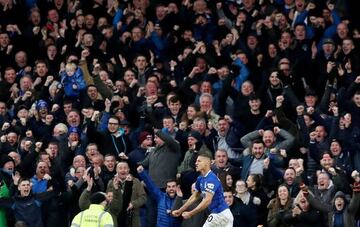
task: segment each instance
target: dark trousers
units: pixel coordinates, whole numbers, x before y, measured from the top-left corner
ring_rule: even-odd
[[[147,197],[146,206],[146,217],[147,227],[152,227],[156,226],[157,220],[157,203],[155,199],[150,196]]]

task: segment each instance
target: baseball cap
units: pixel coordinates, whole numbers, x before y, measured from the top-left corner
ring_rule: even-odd
[[[334,41],[332,41],[334,40],[330,38],[326,38],[323,40],[323,44],[330,44],[335,45]]]

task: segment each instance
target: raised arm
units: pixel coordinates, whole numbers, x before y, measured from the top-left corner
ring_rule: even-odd
[[[281,149],[290,150],[290,149],[293,145],[295,140],[294,135],[293,137],[290,133],[283,129],[280,129],[279,134],[284,140],[277,145],[278,148]]]
[[[260,130],[256,130],[254,131],[249,133],[242,137],[240,140],[242,144],[245,148],[250,146],[252,141],[260,137],[261,137]]]
[[[140,177],[144,182],[150,193],[153,197],[154,198],[158,201],[160,200],[162,193],[160,189],[156,186],[150,177],[144,170],[142,166],[139,166],[137,169],[138,172]]]
[[[174,139],[167,133],[164,133],[164,132],[160,130],[155,133],[155,134],[163,140],[165,144],[171,148],[170,150],[174,152],[175,152],[179,153],[180,149],[180,146],[178,142]]]

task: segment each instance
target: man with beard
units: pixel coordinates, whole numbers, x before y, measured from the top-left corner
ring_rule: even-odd
[[[98,98],[98,93],[99,95],[98,89],[97,87],[93,85],[89,85],[87,88],[87,96],[83,105],[83,106],[87,108],[91,107],[95,109],[96,110],[101,111],[105,109],[104,101]]]
[[[105,188],[105,190],[107,186],[109,181],[115,176],[116,172],[115,165],[116,167],[116,158],[115,156],[111,154],[107,154],[104,158],[104,162],[101,168],[100,176],[104,184]]]
[[[167,181],[166,184],[165,192],[161,191],[159,187],[156,186],[148,174],[144,170],[143,166],[138,166],[137,170],[141,178],[145,183],[147,187],[150,194],[156,199],[157,205],[157,222],[156,226],[159,227],[165,226],[180,227],[181,225],[181,220],[179,217],[175,217],[171,215],[171,210],[174,204],[176,196],[176,190],[178,186],[176,180],[172,179]]]
[[[270,158],[268,157],[264,154],[265,146],[263,141],[261,140],[254,140],[250,146],[251,154],[243,156],[239,157],[241,158],[231,160],[231,161],[234,166],[238,166],[242,168],[241,171],[240,179],[244,180],[245,181],[251,173],[252,174],[259,174],[263,176],[269,167],[270,163]]]
[[[252,140],[262,137],[262,141],[264,142],[264,153],[270,157],[271,157],[273,164],[278,168],[284,168],[285,163],[286,151],[290,150],[290,149],[294,143],[295,139],[290,133],[285,130],[278,127],[274,127],[273,130],[264,130],[262,129],[251,132],[241,138],[241,142],[245,148],[250,146]],[[281,142],[277,139],[277,136],[283,139]],[[285,152],[281,150],[285,150]]]
[[[299,183],[301,181],[301,177],[298,177],[297,178],[295,169],[290,167],[285,170],[283,178],[284,184],[288,187],[291,197],[294,198],[296,197],[300,190]]]
[[[156,131],[155,136],[155,142],[156,146],[146,157],[143,161],[139,164],[149,170],[149,174],[155,184],[159,188],[164,189],[168,188],[167,180],[175,178],[177,171],[177,166],[179,165],[181,157],[180,146],[178,142],[174,139],[171,136],[168,132],[168,129],[164,129]],[[149,199],[147,202],[147,217],[149,226],[156,226],[156,207],[157,201],[154,199]]]

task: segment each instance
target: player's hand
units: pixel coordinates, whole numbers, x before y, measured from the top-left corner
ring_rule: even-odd
[[[175,210],[171,212],[172,216],[177,217],[178,217],[183,213],[179,210]]]
[[[190,212],[186,212],[186,211],[182,213],[182,217],[185,219],[187,219],[191,218],[191,213]]]

